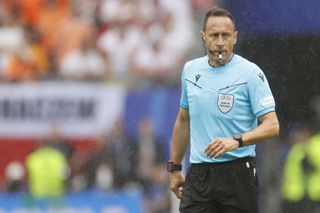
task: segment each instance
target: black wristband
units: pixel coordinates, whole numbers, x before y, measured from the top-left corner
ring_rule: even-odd
[[[181,171],[182,169],[182,165],[180,164],[174,164],[173,161],[168,161],[167,164],[167,172],[173,173],[173,172],[177,171]]]

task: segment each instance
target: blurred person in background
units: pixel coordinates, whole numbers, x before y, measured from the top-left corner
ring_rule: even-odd
[[[48,53],[46,51],[43,47],[42,42],[42,36],[35,28],[31,26],[27,26],[25,29],[25,34],[27,43],[27,47],[26,48],[30,55],[32,65],[33,65],[34,74],[34,78],[38,80],[40,80],[46,78],[50,75],[50,66]]]
[[[132,185],[134,181],[134,149],[131,141],[124,130],[122,120],[118,119],[115,123],[110,133],[98,137],[97,142],[98,144],[96,150],[88,156],[77,175],[73,179],[72,184],[75,190],[84,189],[98,189],[106,191],[111,190],[124,190]]]
[[[170,205],[168,205],[168,195],[167,191],[168,185],[168,178],[163,170],[165,167],[164,159],[165,159],[164,144],[162,140],[155,134],[154,124],[150,118],[146,117],[139,120],[138,137],[133,141],[134,149],[134,169],[136,181],[137,181],[142,189],[143,195],[146,202],[145,211],[152,213],[168,212]]]
[[[59,24],[55,29],[52,36],[52,45],[55,51],[56,60],[59,65],[63,58],[69,53],[77,49],[81,49],[83,43],[86,41],[94,38],[93,36],[95,32],[95,26],[93,21],[84,16],[83,9],[78,5],[76,0],[70,2],[71,6],[67,7],[68,11],[67,15],[63,18]]]
[[[29,60],[29,56],[25,50],[26,44],[26,40],[24,32],[24,25],[12,14],[8,10],[4,10],[0,16],[0,70],[2,79],[7,81],[16,80],[12,76],[14,72],[18,72],[24,73],[27,77],[32,72],[31,65],[28,60]]]
[[[135,146],[135,155],[136,175],[139,181],[141,181],[142,185],[147,185],[144,187],[147,187],[149,181],[152,181],[152,168],[157,164],[164,161],[165,156],[164,149],[164,145],[159,137],[156,136],[154,128],[154,123],[148,118],[144,118],[139,121],[138,135],[135,142],[133,142]]]
[[[32,197],[36,199],[47,198],[59,199],[66,193],[67,189],[67,183],[69,176],[70,171],[68,159],[72,153],[71,149],[64,141],[60,136],[59,127],[57,123],[53,123],[51,131],[48,137],[43,140],[36,149],[27,156],[26,161],[26,167],[28,178],[29,190]]]
[[[129,11],[123,11],[125,12],[117,15],[119,15],[109,28],[99,36],[97,45],[100,50],[104,53],[110,62],[110,68],[112,72],[112,76],[117,80],[125,80],[125,75],[129,80],[130,74],[129,58],[132,54],[134,49],[141,41],[142,36],[141,35],[138,28],[132,24],[132,20],[133,14]]]
[[[28,53],[24,52],[16,52],[11,55],[11,56],[6,70],[4,79],[8,82],[30,82],[35,80],[34,69],[33,65],[32,65],[30,56]]]
[[[59,67],[59,75],[64,79],[74,80],[91,81],[101,81],[105,80],[110,72],[111,72],[108,63],[107,59],[105,59],[103,54],[95,47],[95,42],[93,39],[83,40],[79,48],[73,50],[66,54],[62,60]]]
[[[68,179],[69,168],[67,160],[63,153],[50,145],[51,144],[43,144],[27,156],[26,162],[26,166],[28,175],[28,179],[29,189],[31,194],[33,198],[37,199],[46,198],[61,198],[65,194],[66,190],[66,183]]]
[[[4,77],[6,81],[15,82],[27,82],[40,80],[48,76],[50,64],[49,63],[49,59],[47,53],[41,44],[42,40],[41,35],[31,26],[25,26],[24,29],[24,36],[25,44],[13,53],[10,57],[9,62],[5,70],[5,77]]]
[[[35,24],[35,29],[41,34],[42,40],[42,45],[48,55],[50,63],[50,69],[52,76],[56,76],[57,72],[58,60],[57,52],[56,39],[56,32],[62,24],[65,19],[69,16],[71,6],[69,1],[59,0],[43,0],[41,8],[38,15],[38,20]]]
[[[315,213],[320,211],[320,186],[319,182],[320,178],[320,133],[313,134],[309,128],[304,126],[300,126],[292,129],[289,137],[289,141],[292,145],[289,151],[284,165],[283,172],[281,193],[283,198],[282,213],[298,213],[302,212]]]
[[[21,162],[17,161],[12,161],[6,166],[5,171],[5,191],[8,192],[21,192],[25,190],[25,170],[24,166]]]
[[[113,185],[115,189],[122,189],[127,186],[131,184],[133,180],[133,156],[134,158],[133,147],[131,141],[125,131],[123,121],[122,119],[118,119],[114,124],[112,130],[108,136],[107,140],[111,149],[112,155],[110,158],[113,172],[114,176],[114,180]]]
[[[182,83],[182,91],[179,112],[174,126],[171,159],[168,163],[167,169],[170,173],[171,189],[180,200],[180,211],[184,213],[204,212],[250,212],[254,213],[258,212],[258,185],[255,161],[255,144],[273,138],[279,134],[279,125],[275,109],[274,99],[266,78],[262,70],[255,64],[233,53],[233,48],[237,41],[237,32],[234,17],[227,11],[221,8],[214,7],[207,12],[204,21],[201,36],[207,55],[203,57],[187,62],[183,70],[181,79]],[[191,165],[185,178],[181,172],[182,168],[181,163],[190,145],[190,159]]]
[[[97,145],[94,151],[88,155],[84,156],[84,155],[78,152],[73,160],[76,161],[71,164],[72,174],[70,184],[72,191],[79,191],[87,189],[96,189],[104,191],[110,191],[114,189],[114,172],[112,164],[113,151],[110,145],[107,134],[104,134],[97,137],[96,141]],[[78,168],[72,168],[76,166]],[[76,163],[77,165],[73,165]]]

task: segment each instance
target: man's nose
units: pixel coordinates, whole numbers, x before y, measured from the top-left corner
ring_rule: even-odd
[[[222,35],[219,35],[217,45],[220,46],[224,46],[224,42],[225,43]]]

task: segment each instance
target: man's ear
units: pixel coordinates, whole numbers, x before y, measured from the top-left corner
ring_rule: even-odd
[[[200,35],[203,42],[205,42],[205,35],[203,31],[200,31]]]
[[[235,31],[234,34],[234,40],[233,45],[235,45],[237,41],[237,39],[238,31]]]

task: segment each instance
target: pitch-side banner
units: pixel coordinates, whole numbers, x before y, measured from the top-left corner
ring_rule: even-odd
[[[0,137],[39,137],[48,135],[54,126],[58,126],[59,130],[63,136],[72,137],[92,137],[110,131],[114,122],[122,112],[125,95],[125,91],[123,87],[116,85],[111,85],[92,83],[48,82],[30,84],[10,84],[0,85]]]

